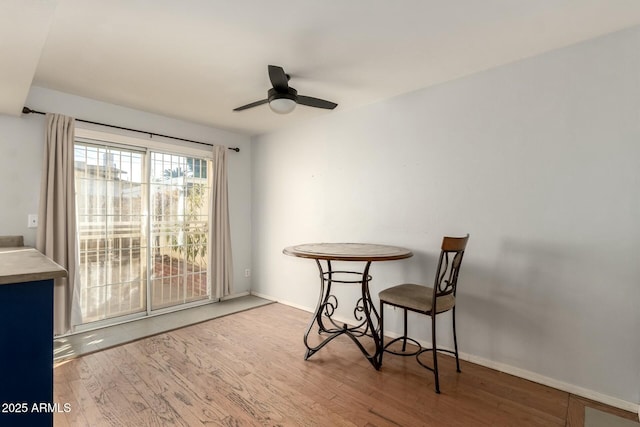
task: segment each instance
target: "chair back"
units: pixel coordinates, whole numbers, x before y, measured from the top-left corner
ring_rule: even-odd
[[[451,294],[455,297],[456,293],[458,276],[464,253],[469,237],[469,233],[464,237],[444,237],[442,243],[440,256],[434,284],[434,302],[437,298]]]

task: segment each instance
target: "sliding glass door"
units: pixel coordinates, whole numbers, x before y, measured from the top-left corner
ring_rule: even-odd
[[[186,304],[209,299],[211,295],[207,271],[209,191],[207,182],[208,160],[198,158],[111,146],[102,146],[78,142],[75,147],[76,200],[80,249],[80,284],[78,293],[82,324],[151,314],[154,310],[174,308]]]

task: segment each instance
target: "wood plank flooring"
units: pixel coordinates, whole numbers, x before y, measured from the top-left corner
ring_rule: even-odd
[[[137,341],[67,361],[54,368],[54,402],[71,403],[71,413],[55,413],[55,426],[274,426],[584,426],[584,406],[591,406],[634,420],[634,414],[601,405],[560,391],[466,362],[461,363],[462,374],[456,373],[454,359],[444,356],[439,359],[442,395],[433,392],[433,375],[410,358],[385,355],[382,369],[377,372],[346,337],[339,337],[305,362],[302,339],[310,314],[281,304],[272,304]]]

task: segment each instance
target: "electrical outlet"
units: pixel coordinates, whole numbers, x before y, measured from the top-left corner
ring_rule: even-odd
[[[245,268],[245,274],[244,274],[247,278],[251,276],[251,270],[247,268],[246,270]]]
[[[37,228],[38,226],[38,215],[36,214],[29,214],[28,217],[28,228]]]

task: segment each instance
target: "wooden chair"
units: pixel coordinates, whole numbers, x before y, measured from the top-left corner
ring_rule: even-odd
[[[442,243],[438,266],[433,287],[415,284],[401,284],[384,290],[379,293],[380,305],[380,328],[382,348],[379,354],[379,364],[382,365],[382,356],[385,351],[395,355],[410,356],[415,355],[419,364],[435,374],[435,392],[440,394],[437,358],[437,352],[445,352],[455,355],[457,372],[461,372],[459,363],[455,321],[455,305],[458,276],[469,235],[465,237],[444,237]],[[411,311],[426,315],[431,317],[432,341],[432,348],[424,348],[414,339],[407,336],[407,311]],[[384,340],[384,304],[404,309],[404,335],[394,339],[385,345]],[[455,351],[436,348],[436,315],[452,310],[454,347]],[[420,359],[420,355],[427,351],[432,351],[433,363],[432,367],[425,365]],[[402,351],[395,351],[388,349],[391,345],[402,340]],[[406,352],[406,346],[408,340],[419,348],[412,352]]]

